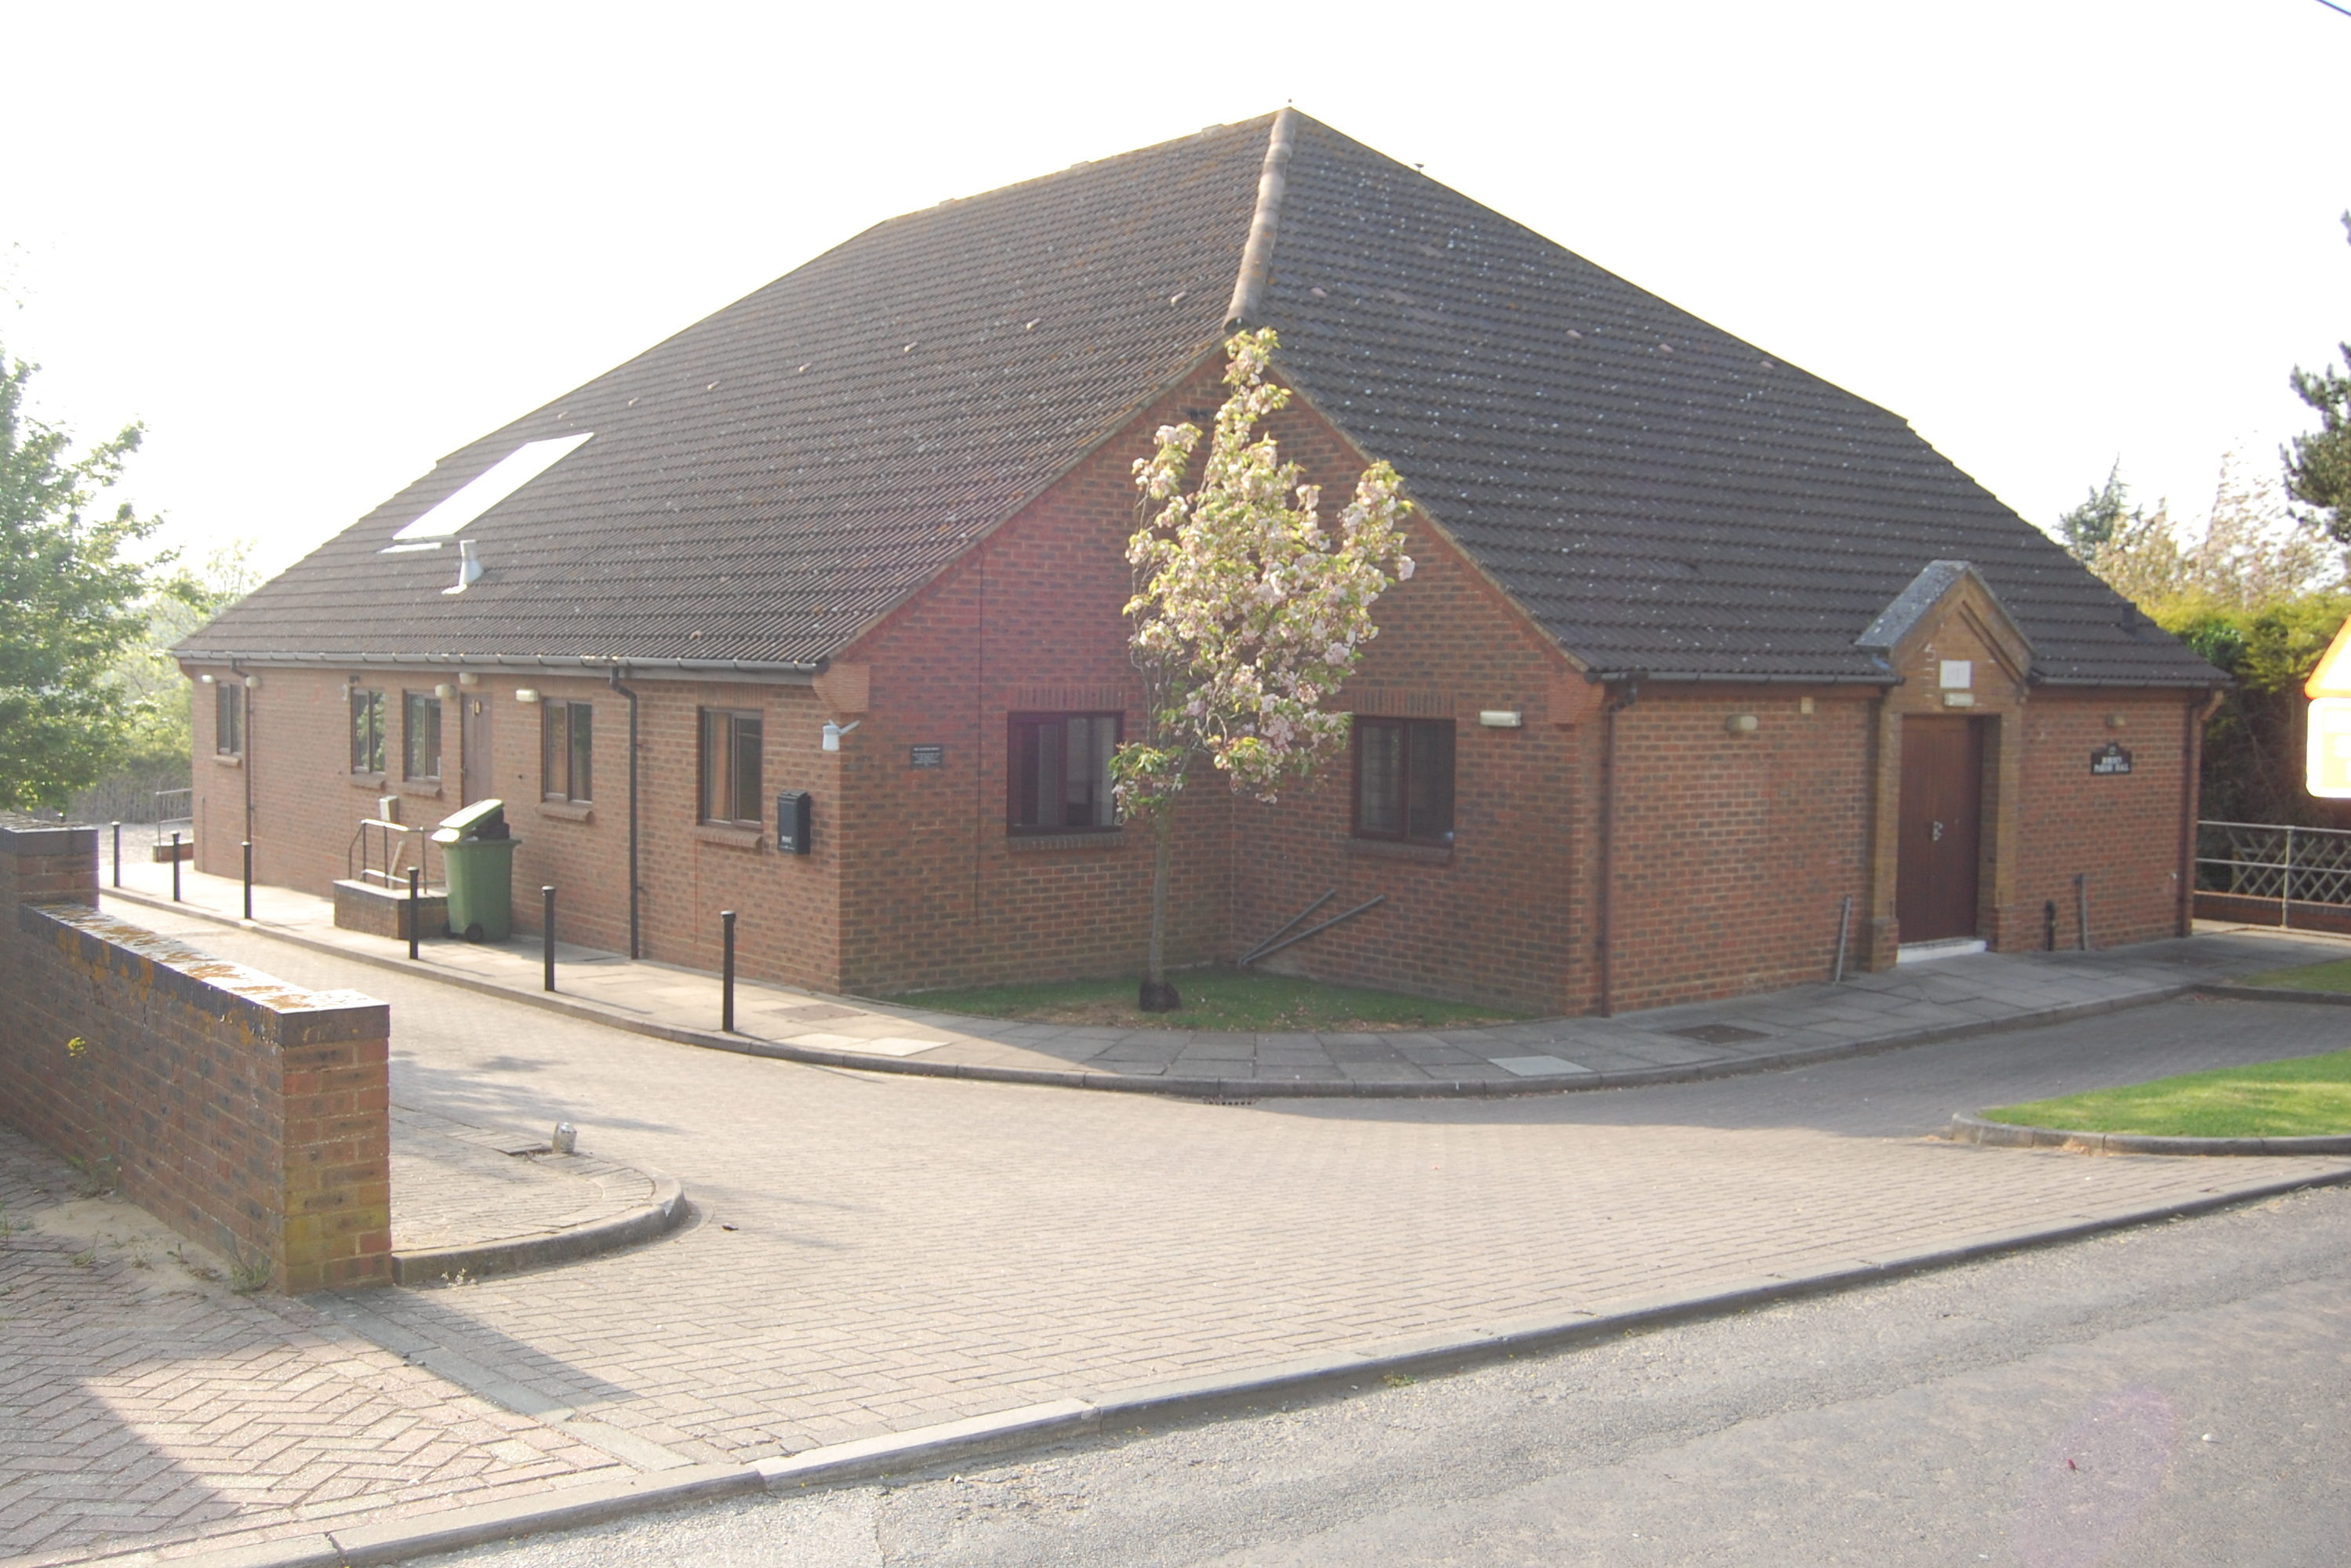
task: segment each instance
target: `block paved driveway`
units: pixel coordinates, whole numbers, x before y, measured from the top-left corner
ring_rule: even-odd
[[[1545,1320],[2199,1197],[2346,1161],[2204,1161],[1980,1149],[1923,1141],[1953,1110],[2198,1067],[2333,1049],[2344,1043],[2346,1012],[2290,1004],[2189,1001],[1779,1074],[1677,1086],[1506,1101],[1267,1102],[1238,1105],[865,1073],[751,1059],[632,1036],[288,946],[265,936],[190,925],[197,944],[304,985],[355,985],[393,1004],[395,1102],[480,1126],[580,1125],[582,1148],[682,1177],[699,1219],[663,1243],[556,1270],[452,1288],[312,1298],[301,1307],[638,1467],[767,1455],[1067,1396]],[[297,1500],[246,1515],[256,1527],[303,1518]]]

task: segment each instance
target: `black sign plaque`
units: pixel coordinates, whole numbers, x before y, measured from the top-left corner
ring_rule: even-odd
[[[2090,772],[2094,775],[2126,775],[2132,772],[2132,754],[2115,741],[2090,752]]]
[[[938,769],[944,767],[944,746],[934,744],[918,744],[909,747],[909,768],[919,769]]]

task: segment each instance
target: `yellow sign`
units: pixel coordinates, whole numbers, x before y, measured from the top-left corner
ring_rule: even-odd
[[[2346,621],[2305,682],[2305,695],[2311,698],[2351,697],[2351,620]]]
[[[2351,800],[2351,697],[2321,697],[2311,700],[2307,728],[2305,785],[2309,794],[2321,799]]]

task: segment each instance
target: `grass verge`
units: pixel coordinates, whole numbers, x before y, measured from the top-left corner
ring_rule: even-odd
[[[1065,1024],[1244,1032],[1326,1031],[1343,1032],[1420,1030],[1505,1021],[1523,1015],[1489,1008],[1283,976],[1229,970],[1205,970],[1173,975],[1185,1006],[1174,1014],[1144,1014],[1136,1008],[1138,983],[1131,977],[928,991],[896,998],[900,1003],[941,1011]]]
[[[1995,1122],[2085,1131],[2199,1137],[2275,1137],[2351,1134],[2351,1050],[2252,1065],[2215,1070],[1987,1110],[1982,1116]]]
[[[2351,993],[2351,957],[2263,973],[2247,977],[2242,983],[2256,986],[2334,993]]]

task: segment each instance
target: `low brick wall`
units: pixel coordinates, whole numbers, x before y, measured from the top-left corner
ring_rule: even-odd
[[[390,1281],[388,1007],[356,992],[304,990],[97,912],[97,831],[0,816],[0,1119],[94,1172],[179,1232],[236,1260],[240,1269],[287,1293]]]

